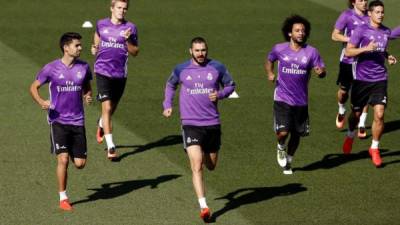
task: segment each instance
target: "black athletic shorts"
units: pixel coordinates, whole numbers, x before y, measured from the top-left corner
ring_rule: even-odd
[[[305,136],[309,135],[310,129],[309,123],[308,106],[292,106],[284,102],[274,101],[273,111],[274,117],[274,129],[276,133],[283,132],[281,131],[290,132],[294,132],[301,136]]]
[[[351,94],[351,102],[353,111],[359,112],[362,111],[363,107],[368,104],[372,106],[380,104],[386,107],[388,99],[387,94],[387,81],[368,82],[355,80],[353,83]]]
[[[123,95],[126,84],[126,78],[110,78],[106,76],[100,74],[96,74],[96,81],[98,93],[97,96],[97,100],[101,102],[108,100],[110,100],[115,103],[118,103],[122,96]]]
[[[51,153],[56,154],[65,153],[63,152],[69,153],[72,158],[87,158],[87,145],[86,140],[85,127],[83,126],[66,125],[55,122],[53,122],[50,126],[51,151]]]
[[[353,79],[352,64],[348,64],[346,63],[340,62],[339,68],[339,72],[337,82],[336,82],[342,90],[348,92],[350,89],[352,85]]]
[[[184,125],[182,127],[182,132],[184,148],[186,151],[186,148],[192,145],[201,145],[202,151],[207,153],[216,152],[220,149],[221,143],[221,125],[204,126],[200,126]]]

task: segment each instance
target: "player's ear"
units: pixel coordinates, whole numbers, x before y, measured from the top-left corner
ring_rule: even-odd
[[[193,53],[191,48],[189,48],[189,52],[191,56]]]

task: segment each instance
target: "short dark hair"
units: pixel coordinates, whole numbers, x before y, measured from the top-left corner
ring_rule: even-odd
[[[303,17],[298,15],[293,15],[291,16],[286,18],[282,26],[282,33],[286,41],[290,41],[290,38],[289,33],[291,33],[293,28],[293,25],[296,24],[303,24],[305,28],[305,33],[304,42],[306,42],[310,34],[311,29],[311,25],[309,21]]]
[[[192,48],[193,44],[196,43],[203,43],[207,46],[205,47],[208,47],[207,44],[206,40],[202,37],[196,37],[192,39],[190,43],[190,48]]]
[[[353,9],[354,7],[354,5],[353,5],[355,2],[355,0],[348,0],[348,8]]]
[[[384,3],[382,1],[378,0],[373,0],[375,1],[370,2],[368,8],[369,11],[373,11],[375,7],[382,6],[380,7],[384,7]]]
[[[69,44],[74,40],[76,39],[81,41],[82,37],[79,33],[73,32],[69,32],[65,33],[61,36],[59,44],[61,50],[64,54],[64,46]]]

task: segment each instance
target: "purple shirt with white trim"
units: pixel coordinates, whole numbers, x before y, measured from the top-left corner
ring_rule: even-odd
[[[272,50],[267,56],[269,61],[272,62],[278,61],[278,75],[274,95],[274,101],[280,101],[292,106],[303,106],[308,105],[308,83],[310,78],[311,70],[315,67],[325,67],[324,63],[317,49],[307,44],[297,51],[291,49],[289,41],[284,43],[280,43],[275,45]]]
[[[123,78],[127,77],[127,72],[128,54],[127,44],[124,36],[124,32],[129,29],[131,30],[131,34],[128,41],[134,45],[138,46],[138,42],[137,29],[133,23],[125,21],[123,23],[116,25],[112,23],[110,18],[105,18],[97,22],[96,28],[96,32],[100,38],[100,42],[98,48],[98,52],[96,56],[96,60],[94,66],[94,72],[112,78]]]
[[[83,93],[83,89],[86,83],[92,79],[92,76],[89,65],[85,62],[77,59],[71,67],[67,67],[59,58],[45,65],[37,75],[36,79],[42,85],[49,82],[50,104],[50,108],[48,111],[48,122],[51,123],[56,122],[67,125],[84,126],[84,122]]]
[[[219,114],[217,106],[217,102],[212,102],[209,98],[209,94],[214,91],[218,91],[218,99],[222,99],[228,97],[234,90],[235,84],[231,76],[223,64],[214,60],[209,60],[206,64],[201,66],[194,64],[192,60],[189,60],[182,64],[176,66],[167,82],[165,90],[165,98],[163,104],[164,109],[172,108],[172,104],[175,92],[179,84],[181,85],[179,97],[180,114],[182,123],[184,125],[207,126],[220,124]]]
[[[386,49],[391,33],[390,29],[382,25],[378,28],[373,28],[370,24],[366,24],[356,28],[353,35],[351,36],[350,43],[358,48],[367,46],[373,39],[378,46],[376,50],[371,52],[366,52],[359,55],[355,57],[356,61],[353,65],[353,75],[355,80],[365,81],[370,82],[374,82],[378,81],[387,80],[387,70],[385,66],[385,62],[387,55]]]
[[[350,37],[353,33],[355,28],[360,25],[365,24],[369,22],[369,18],[367,14],[363,15],[358,15],[355,11],[354,9],[348,9],[344,11],[343,11],[337,20],[335,24],[335,29],[342,31],[343,33],[346,37]],[[346,43],[343,43],[342,52],[341,51],[340,61],[344,63],[350,64],[354,62],[354,61],[353,57],[348,57],[344,55],[344,51],[346,47]]]

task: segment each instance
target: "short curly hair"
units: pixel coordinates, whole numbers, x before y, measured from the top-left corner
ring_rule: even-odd
[[[291,33],[293,28],[293,25],[296,24],[303,24],[305,28],[305,33],[304,42],[306,42],[310,34],[311,29],[311,25],[309,21],[303,17],[298,15],[293,15],[291,16],[286,18],[282,26],[282,33],[286,41],[290,41],[290,38],[289,33]]]

